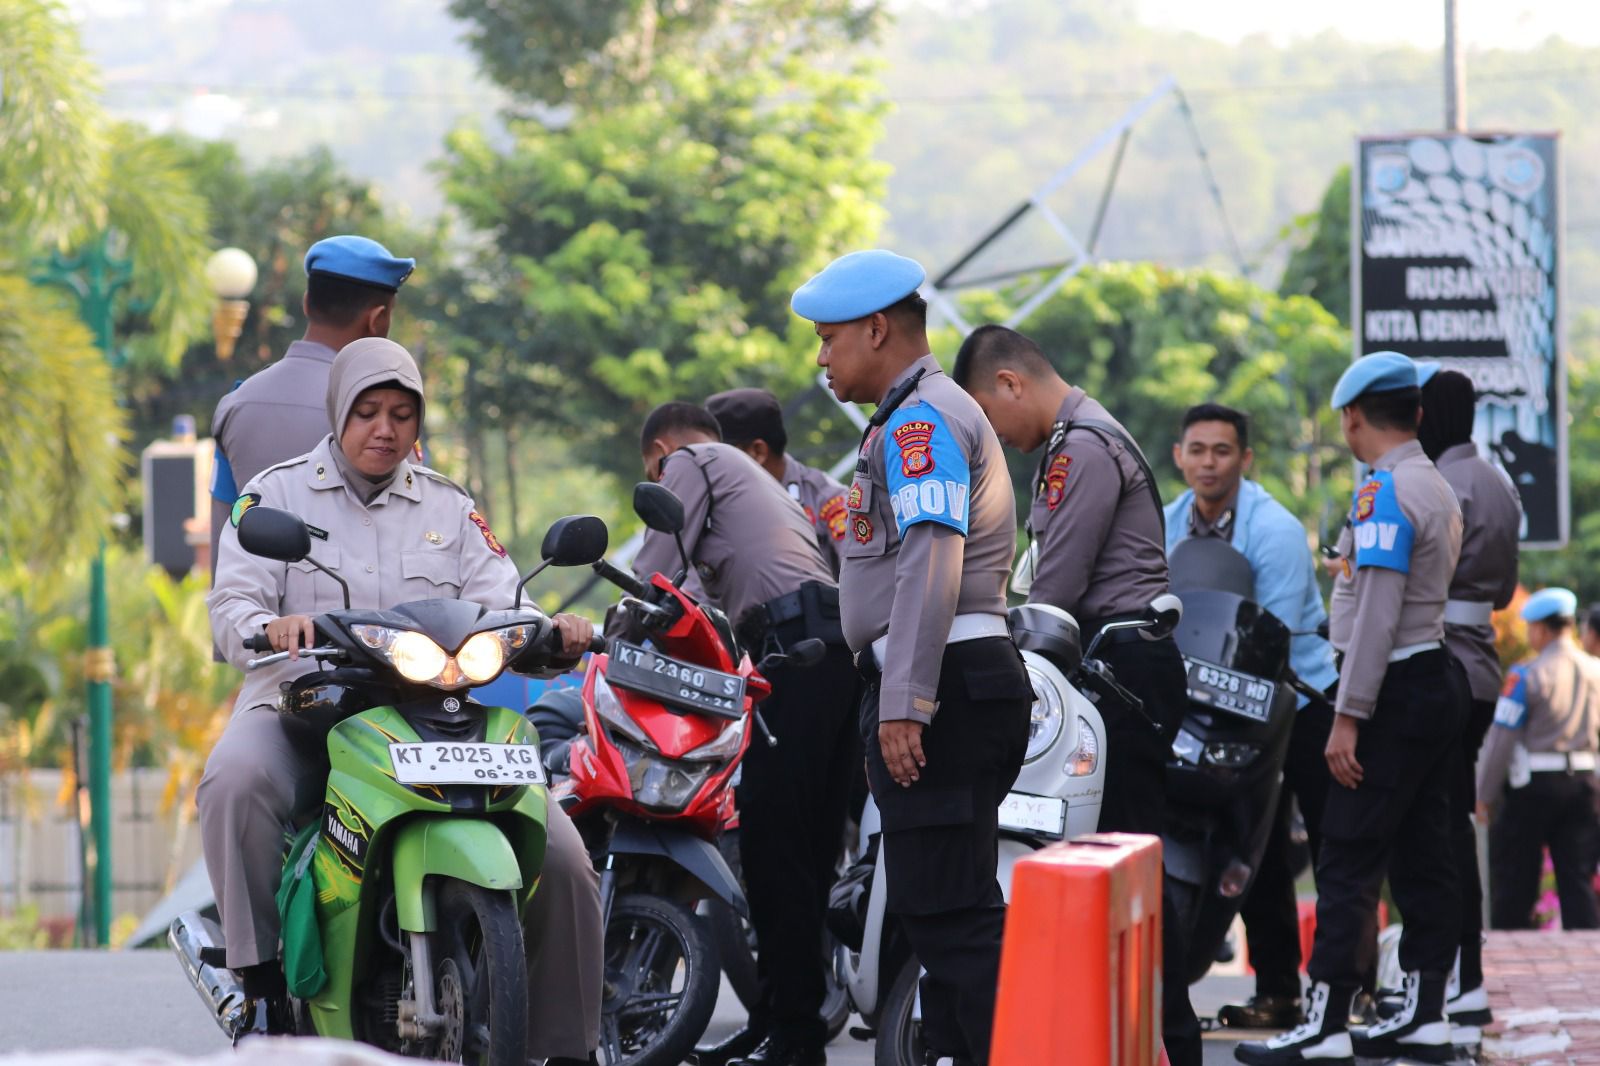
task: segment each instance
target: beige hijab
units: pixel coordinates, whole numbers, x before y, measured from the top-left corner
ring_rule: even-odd
[[[423,422],[425,399],[421,374],[414,360],[404,347],[386,338],[370,337],[354,341],[340,350],[331,367],[326,402],[330,423],[333,428],[331,451],[345,481],[366,502],[370,502],[394,480],[395,472],[376,479],[355,469],[343,453],[339,441],[350,412],[362,392],[378,386],[399,387],[414,393],[417,399],[419,431]]]

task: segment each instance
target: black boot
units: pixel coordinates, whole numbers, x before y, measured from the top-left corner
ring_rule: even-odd
[[[780,1033],[775,1033],[748,1055],[730,1062],[728,1066],[826,1066],[825,1048],[819,1044],[799,1042],[785,1037]]]
[[[766,1023],[751,1019],[742,1027],[719,1043],[713,1045],[697,1046],[693,1053],[693,1061],[699,1066],[727,1066],[733,1059],[752,1053],[766,1038],[771,1028]]]
[[[240,968],[235,971],[249,1000],[249,1004],[241,1014],[231,1034],[235,1046],[245,1039],[260,1036],[294,1035],[295,1027],[292,1010],[289,1005],[286,981],[279,960],[270,960],[266,962]]]
[[[1297,1026],[1302,1020],[1299,999],[1294,996],[1266,995],[1256,994],[1243,1004],[1228,1004],[1218,1011],[1218,1022],[1229,1028],[1250,1029],[1285,1030]]]
[[[1350,1001],[1355,990],[1350,988],[1336,989],[1319,982],[1312,986],[1307,1001],[1305,1021],[1297,1027],[1267,1041],[1242,1042],[1234,1049],[1235,1059],[1251,1066],[1289,1066],[1306,1062],[1326,1063],[1336,1066],[1354,1066],[1351,1037],[1346,1028]]]
[[[1442,973],[1406,973],[1402,1009],[1392,1017],[1356,1031],[1353,1035],[1354,1051],[1363,1057],[1384,1059],[1406,1057],[1436,1063],[1446,1063],[1454,1058],[1450,1024],[1444,1013],[1446,975]]]

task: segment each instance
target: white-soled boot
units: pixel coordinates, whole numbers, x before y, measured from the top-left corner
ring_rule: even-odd
[[[1351,1034],[1346,1030],[1348,1010],[1354,989],[1333,990],[1326,984],[1319,982],[1312,985],[1307,997],[1305,1022],[1295,1028],[1265,1041],[1242,1042],[1234,1049],[1235,1059],[1251,1066],[1289,1066],[1300,1063],[1326,1063],[1335,1066],[1354,1066]]]
[[[1411,972],[1405,975],[1403,1006],[1398,1013],[1374,1025],[1356,1030],[1353,1035],[1354,1052],[1365,1058],[1390,1059],[1404,1056],[1434,1063],[1447,1063],[1455,1056],[1451,1035],[1451,1024],[1444,1014],[1446,975],[1442,973],[1427,974]]]

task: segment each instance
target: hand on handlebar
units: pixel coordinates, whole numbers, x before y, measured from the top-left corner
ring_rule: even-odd
[[[298,659],[301,647],[308,649],[314,645],[315,637],[312,615],[298,614],[278,618],[266,624],[265,635],[274,651],[288,652],[291,660]]]
[[[565,613],[556,615],[552,620],[555,627],[551,637],[552,646],[561,658],[570,659],[577,659],[590,649],[595,636],[593,624],[587,619],[575,614]]]

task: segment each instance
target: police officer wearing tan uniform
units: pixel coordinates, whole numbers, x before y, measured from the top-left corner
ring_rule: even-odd
[[[1163,510],[1153,476],[1136,444],[1103,406],[1062,379],[1033,341],[1010,328],[989,324],[972,332],[961,347],[953,373],[958,384],[973,396],[1002,441],[1026,452],[1045,447],[1032,486],[1028,533],[1028,601],[1050,604],[1072,614],[1087,635],[1109,622],[1142,616],[1153,599],[1168,591]],[[1106,770],[1100,829],[1160,835],[1165,829],[1165,766],[1188,700],[1183,659],[1171,637],[1149,642],[1132,630],[1111,634],[1099,653],[1120,682],[1142,701],[1143,711],[1107,719]],[[1200,1028],[1182,979],[1163,981],[1164,1046],[1173,1066],[1199,1066],[1202,1056]],[[1164,885],[1163,952],[1168,972],[1176,977],[1183,969],[1187,940],[1179,900],[1191,891],[1169,876]]]
[[[1576,596],[1567,589],[1547,588],[1531,596],[1521,611],[1535,658],[1510,669],[1479,768],[1478,795],[1494,812],[1489,841],[1491,924],[1496,929],[1534,929],[1533,910],[1538,897],[1542,850],[1548,847],[1555,872],[1563,929],[1595,929],[1600,923],[1592,879],[1600,853],[1600,827],[1596,814],[1597,735],[1600,731],[1600,662],[1576,647],[1571,638],[1577,606]]]
[[[825,472],[808,466],[789,455],[781,405],[769,390],[746,388],[717,393],[706,400],[706,408],[720,425],[723,441],[741,449],[779,481],[802,508],[815,530],[820,550],[836,578],[839,570],[839,551],[847,535],[848,523],[845,502],[846,488]]]
[[[886,251],[865,251],[839,258],[795,292],[790,306],[814,324],[821,343],[817,360],[839,400],[879,404],[868,425],[847,497],[850,521],[840,576],[845,635],[869,684],[860,709],[870,788],[881,813],[888,912],[897,916],[926,975],[921,990],[924,1041],[931,1054],[982,1064],[988,1060],[1005,906],[997,878],[997,810],[1019,771],[1026,748],[1032,692],[1019,654],[1009,639],[1004,589],[1015,547],[1015,506],[1000,444],[979,408],[943,372],[927,346],[925,304],[916,291],[926,276],[920,264]]]
[[[1461,513],[1452,491],[1416,441],[1420,399],[1415,365],[1403,355],[1386,351],[1361,358],[1340,378],[1332,397],[1347,443],[1371,472],[1358,479],[1347,524],[1339,537],[1340,572],[1335,581],[1330,613],[1331,642],[1343,656],[1327,759],[1334,782],[1326,803],[1316,875],[1318,890],[1316,937],[1308,969],[1313,982],[1304,1024],[1269,1041],[1240,1044],[1234,1052],[1239,1061],[1267,1066],[1321,1060],[1353,1064],[1353,1054],[1371,1058],[1413,1057],[1443,1063],[1455,1054],[1444,1010],[1446,980],[1460,940],[1459,896],[1450,832],[1452,782],[1466,707],[1467,683],[1461,667],[1444,648],[1444,608],[1461,545]],[[1392,1017],[1352,1034],[1347,1030],[1350,1002],[1371,965],[1379,890],[1386,874],[1405,923],[1399,958],[1406,973],[1404,1005]]]
[[[211,561],[214,576],[222,533],[241,487],[267,468],[310,451],[329,433],[325,400],[329,369],[338,351],[356,339],[388,336],[398,291],[414,270],[415,259],[393,257],[383,245],[366,237],[344,235],[319,240],[307,251],[304,261],[307,283],[302,305],[307,324],[303,338],[290,344],[281,359],[246,379],[218,403],[211,424],[215,447],[212,478]]]
[[[464,491],[437,473],[407,461],[423,420],[423,386],[415,363],[403,348],[386,339],[368,338],[344,347],[330,369],[323,419],[338,429],[305,455],[270,468],[248,482],[223,532],[216,583],[208,599],[214,638],[232,663],[241,667],[251,656],[242,642],[264,630],[277,650],[295,652],[313,641],[312,615],[344,606],[339,585],[306,563],[283,564],[247,554],[238,544],[237,518],[257,503],[301,515],[313,533],[315,557],[348,581],[353,606],[383,608],[425,598],[463,598],[498,607],[513,601],[519,574]],[[221,914],[229,969],[240,972],[248,995],[269,1003],[283,992],[278,956],[279,918],[275,903],[287,827],[321,798],[322,774],[293,748],[281,727],[276,706],[279,684],[317,667],[309,659],[295,659],[247,674],[232,717],[208,759],[197,796],[204,852]],[[580,837],[557,803],[549,805],[546,856],[541,882],[525,916],[530,957],[530,1048],[537,1057],[555,1056],[552,1062],[585,1062],[598,1041],[603,949],[596,878]],[[589,623],[564,614],[556,620],[574,657],[588,644]]]
[[[1483,1025],[1492,1020],[1482,974],[1482,895],[1476,834],[1471,817],[1478,800],[1474,782],[1479,751],[1493,718],[1502,678],[1491,612],[1508,606],[1517,587],[1519,539],[1522,517],[1519,497],[1510,479],[1480,456],[1471,436],[1476,413],[1476,394],[1470,378],[1430,362],[1419,362],[1418,371],[1423,412],[1418,441],[1452,489],[1462,510],[1463,530],[1459,560],[1451,580],[1444,614],[1446,647],[1465,668],[1472,697],[1455,778],[1452,832],[1461,896],[1460,956],[1447,990],[1446,1013],[1454,1023]]]
[[[736,797],[740,814],[740,858],[758,949],[761,998],[745,1030],[697,1056],[703,1066],[730,1061],[756,1066],[809,1066],[826,1062],[827,1029],[820,1013],[827,990],[823,946],[825,910],[843,831],[850,782],[861,757],[852,714],[857,700],[857,678],[841,626],[837,585],[821,555],[811,523],[783,486],[742,450],[721,442],[719,424],[705,409],[688,403],[667,403],[650,413],[640,433],[646,475],[671,489],[684,504],[683,546],[708,598],[732,617],[741,643],[753,658],[788,650],[803,640],[821,639],[828,650],[814,667],[778,666],[767,675],[774,689],[759,710],[777,745],[756,737],[747,750]],[[678,571],[682,563],[674,536],[648,531],[632,566],[641,577]]]

